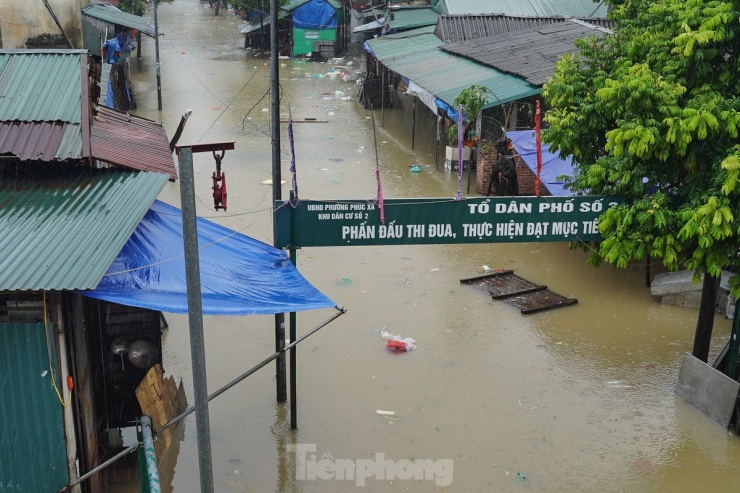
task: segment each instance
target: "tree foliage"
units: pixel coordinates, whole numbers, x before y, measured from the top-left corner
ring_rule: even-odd
[[[270,6],[270,0],[233,0],[229,2],[235,9],[245,12],[262,12],[264,16],[269,16]],[[289,0],[277,0],[278,6],[283,6],[287,4]]]
[[[489,97],[492,93],[488,87],[477,84],[473,84],[465,89],[455,98],[453,105],[457,111],[462,104],[463,110],[463,117],[466,122],[473,118],[475,119],[489,101]],[[450,145],[457,146],[458,136],[458,130],[457,123],[454,121],[448,130],[448,140]]]
[[[145,14],[147,10],[147,0],[119,0],[118,8],[122,11],[141,16]],[[158,6],[161,3],[170,3],[175,0],[154,0]]]
[[[672,270],[684,267],[695,271],[695,279],[705,272],[716,278],[727,267],[737,267],[740,207],[740,138],[740,1],[662,0],[625,0],[615,4],[610,16],[618,26],[609,36],[578,41],[580,53],[561,58],[551,81],[544,87],[543,95],[550,108],[545,118],[550,127],[543,133],[543,140],[566,155],[572,155],[577,166],[573,188],[579,192],[624,196],[630,201],[603,213],[598,226],[603,238],[589,261],[597,265],[603,260],[621,267],[648,254]],[[732,291],[740,295],[740,284]]]

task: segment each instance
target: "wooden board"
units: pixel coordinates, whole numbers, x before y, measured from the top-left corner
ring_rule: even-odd
[[[143,413],[151,417],[154,431],[183,412],[187,405],[182,381],[178,387],[172,375],[164,379],[160,364],[155,364],[147,373],[145,377],[136,389],[136,395]],[[155,442],[155,451],[158,463],[163,460],[176,432],[177,426],[172,426],[159,433]]]
[[[522,314],[529,314],[571,305],[577,303],[578,299],[569,299],[548,289],[546,285],[539,285],[514,274],[512,270],[500,269],[484,275],[472,278],[463,279],[459,282],[480,287],[490,293],[493,299],[501,300],[520,309]]]

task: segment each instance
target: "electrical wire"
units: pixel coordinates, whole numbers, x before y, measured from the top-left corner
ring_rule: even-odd
[[[48,335],[47,309],[45,291],[43,293],[44,328],[47,346],[47,352],[49,363],[49,370],[51,378],[51,383],[60,402],[63,407],[68,407],[71,403],[72,393],[72,389],[69,389],[70,393],[68,402],[65,403],[56,382],[55,373],[56,373],[52,363],[52,356],[50,350],[50,343]]]

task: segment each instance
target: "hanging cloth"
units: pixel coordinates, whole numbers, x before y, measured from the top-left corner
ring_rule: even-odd
[[[288,134],[291,157],[291,162],[290,171],[292,176],[291,191],[292,191],[291,198],[289,202],[293,208],[297,207],[299,202],[297,180],[297,174],[296,170],[294,146],[293,127],[292,115],[288,122]]]

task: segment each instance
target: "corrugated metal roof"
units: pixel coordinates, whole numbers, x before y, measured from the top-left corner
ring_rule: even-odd
[[[606,29],[570,19],[569,21],[516,32],[481,38],[453,45],[446,45],[441,49],[470,59],[499,70],[525,78],[529,83],[540,86],[545,84],[555,71],[555,63],[566,53],[576,53],[580,50],[574,45],[575,39],[603,35]]]
[[[28,492],[57,491],[68,482],[62,408],[51,383],[44,325],[37,323],[12,323],[2,322],[0,326],[0,382],[0,415],[3,419],[2,446],[0,450],[0,475],[3,485],[2,491],[21,491]],[[57,377],[59,386],[64,383]],[[55,345],[52,341],[52,352]]]
[[[81,50],[46,50],[42,51],[16,50],[0,50],[0,121],[21,121],[25,122],[54,121],[81,124],[81,55],[88,52]]]
[[[81,126],[77,124],[66,124],[59,122],[0,122],[0,154],[16,156],[21,160],[31,160],[56,161],[82,158],[82,145]]]
[[[52,168],[43,165],[17,166],[0,164],[0,252],[0,291],[29,290],[77,290],[94,289],[139,222],[167,181],[168,175],[112,169],[91,169],[86,167],[61,164]]]
[[[469,40],[548,25],[566,21],[567,17],[536,17],[514,16],[499,14],[486,14],[482,15],[446,15],[440,16],[434,33],[447,44],[463,42]],[[598,26],[610,28],[614,25],[613,21],[596,18],[583,18],[582,20]]]
[[[93,111],[91,134],[91,145],[93,157],[116,165],[138,170],[168,174],[172,179],[176,179],[177,174],[172,153],[170,149],[165,129],[159,123],[112,109],[104,106],[98,106]]]
[[[392,19],[389,24],[391,31],[407,30],[425,26],[436,25],[439,15],[430,8],[416,8],[414,9],[404,9],[393,12]]]
[[[113,5],[105,4],[90,4],[82,7],[82,14],[110,23],[136,29],[144,34],[154,37],[154,26],[149,24],[145,18],[122,11]],[[159,33],[161,36],[162,32],[160,29]]]
[[[608,5],[604,2],[596,3],[592,0],[441,0],[436,7],[442,14],[500,14],[542,17],[562,16],[577,17],[594,17],[607,18]]]
[[[395,72],[407,78],[450,105],[461,92],[473,84],[482,85],[490,89],[496,96],[485,106],[487,108],[533,95],[539,93],[540,89],[519,78],[441,50],[442,41],[432,34],[423,34],[408,36],[409,33],[401,33],[395,38],[388,36],[367,41],[368,45],[378,60]],[[401,38],[400,34],[408,34]]]
[[[254,21],[245,22],[239,25],[238,28],[241,34],[247,34],[259,31],[262,26],[266,27],[265,28],[266,35],[269,36],[270,28],[270,19],[267,14],[262,20],[258,19]],[[279,14],[280,19],[287,17],[289,13],[280,11]]]

